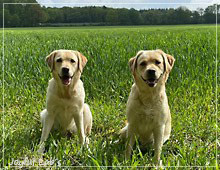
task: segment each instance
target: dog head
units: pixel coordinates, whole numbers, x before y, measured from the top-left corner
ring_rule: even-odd
[[[158,83],[162,83],[163,82],[165,83],[172,68],[174,64],[175,60],[172,56],[165,53],[161,50],[142,50],[137,53],[137,55],[129,60],[129,64],[134,77],[135,81],[140,81],[145,83],[150,87],[156,87]]]
[[[81,54],[80,52],[71,50],[55,50],[46,57],[46,61],[52,72],[55,79],[60,82],[65,86],[67,86],[71,84],[73,80],[74,77],[78,76],[79,79],[81,74],[81,73],[87,62],[87,61],[86,57]]]

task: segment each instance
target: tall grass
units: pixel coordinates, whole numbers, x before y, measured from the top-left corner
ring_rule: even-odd
[[[131,161],[124,161],[124,143],[118,140],[117,132],[124,126],[126,101],[133,81],[128,66],[128,60],[142,49],[160,49],[174,56],[176,60],[174,67],[167,83],[167,93],[172,116],[172,129],[170,141],[164,145],[161,159],[164,166],[216,166],[216,160],[216,97],[216,34],[214,26],[163,26],[159,27],[100,27],[81,29],[62,28],[56,29],[51,28],[43,29],[11,29],[5,31],[4,38],[4,117],[5,124],[4,153],[4,165],[8,165],[13,159],[20,159],[38,157],[36,152],[41,134],[41,125],[39,121],[39,113],[45,107],[46,89],[51,75],[45,63],[45,56],[55,49],[68,49],[79,50],[88,58],[88,62],[83,72],[82,78],[86,92],[86,102],[90,105],[94,120],[89,148],[79,153],[80,147],[77,136],[70,138],[63,136],[58,132],[52,132],[47,142],[47,151],[44,157],[45,160],[52,158],[61,160],[62,166],[152,166],[153,149],[142,153],[139,149],[139,143],[134,151]]]

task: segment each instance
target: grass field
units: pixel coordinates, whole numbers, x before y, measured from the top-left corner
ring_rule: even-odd
[[[97,27],[75,28],[47,28],[5,29],[4,34],[4,72],[0,73],[2,78],[4,73],[4,166],[8,166],[13,160],[38,159],[37,151],[42,129],[39,119],[39,113],[45,108],[46,90],[51,75],[45,61],[45,56],[55,49],[68,49],[79,50],[89,59],[82,76],[86,93],[86,101],[90,106],[94,119],[89,148],[79,152],[80,148],[77,136],[69,138],[56,131],[51,133],[47,142],[47,151],[44,156],[44,161],[57,160],[53,166],[58,166],[58,161],[64,166],[152,166],[153,148],[145,152],[140,151],[138,142],[131,161],[124,161],[124,143],[118,140],[118,131],[124,126],[126,101],[133,81],[128,66],[128,60],[142,49],[161,49],[175,57],[176,61],[167,84],[167,93],[172,116],[172,130],[170,140],[164,145],[161,157],[164,166],[216,166],[216,133],[217,127],[216,122],[216,92],[216,27],[212,25],[189,26],[166,26],[132,27]],[[3,166],[3,152],[0,152],[0,161]],[[0,140],[0,145],[3,149],[3,140]],[[220,46],[218,46],[218,55],[220,52]],[[0,124],[2,133],[3,124]],[[1,78],[1,89],[3,83]],[[108,167],[101,167],[102,170]]]

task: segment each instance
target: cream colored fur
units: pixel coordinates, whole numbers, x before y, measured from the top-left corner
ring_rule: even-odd
[[[126,159],[129,159],[131,154],[132,149],[135,142],[135,137],[139,138],[143,145],[149,144],[153,144],[155,149],[155,156],[154,158],[156,163],[159,163],[160,157],[161,152],[163,143],[169,138],[171,130],[171,117],[167,96],[165,90],[165,84],[169,74],[173,66],[175,59],[171,56],[167,54],[160,50],[139,51],[135,57],[131,58],[129,62],[130,66],[134,79],[134,83],[131,90],[127,103],[126,111],[127,119],[127,124],[121,131],[121,138],[126,138],[128,141],[126,145],[126,151],[125,155]],[[152,84],[149,79],[149,70],[155,70],[155,80]]]
[[[48,90],[47,88],[46,108],[41,113],[41,121],[43,126],[41,139],[40,142],[40,147],[38,151],[40,153],[44,152],[44,143],[47,139],[52,127],[61,129],[64,133],[68,130],[72,132],[78,133],[80,141],[82,145],[89,142],[87,137],[85,136],[90,134],[92,126],[92,115],[88,105],[84,103],[85,93],[83,83],[80,78],[83,68],[86,64],[87,60],[82,54],[77,51],[67,50],[56,50],[46,57],[46,60],[52,72],[53,78],[49,81]],[[70,78],[66,78],[66,81],[62,80],[62,77],[64,77],[63,69],[64,67],[69,69],[68,74]]]

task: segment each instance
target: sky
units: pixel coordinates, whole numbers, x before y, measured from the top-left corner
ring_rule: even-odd
[[[191,10],[195,10],[198,8],[203,8],[203,9],[210,5],[217,4],[215,3],[220,4],[220,0],[61,0],[37,0],[40,4],[45,6],[48,7],[59,7],[68,6],[72,7],[77,6],[77,7],[88,6],[101,6],[105,5],[106,7],[121,8],[134,8],[138,10],[142,9],[157,8],[176,8],[180,6],[185,6],[189,9]]]

